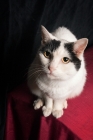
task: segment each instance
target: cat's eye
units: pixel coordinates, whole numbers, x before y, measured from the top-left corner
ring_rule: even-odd
[[[51,56],[50,52],[46,51],[45,50],[44,55],[46,58],[50,58],[50,54]]]
[[[62,62],[66,64],[69,63],[70,59],[67,57],[63,57],[62,60]]]

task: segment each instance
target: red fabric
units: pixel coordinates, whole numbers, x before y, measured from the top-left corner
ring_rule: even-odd
[[[88,74],[87,77],[87,81],[83,92],[79,97],[72,99],[68,101],[68,108],[64,111],[64,115],[59,119],[55,119],[52,115],[48,117],[47,118],[43,117],[41,109],[40,109],[36,111],[33,109],[33,102],[34,98],[30,93],[26,83],[23,84],[13,91],[8,95],[7,110],[6,124],[5,131],[5,140],[81,140],[93,140],[93,48],[90,48],[86,50],[85,55],[86,65]]]

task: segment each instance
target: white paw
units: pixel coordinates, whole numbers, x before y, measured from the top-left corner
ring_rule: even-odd
[[[67,105],[68,106],[66,99],[63,104],[63,108],[66,109],[67,109]]]
[[[43,106],[43,102],[42,99],[38,99],[34,101],[33,105],[35,110],[36,110]]]
[[[63,110],[54,110],[52,113],[53,116],[57,118],[60,118],[63,114]]]
[[[42,111],[43,111],[43,115],[46,117],[47,117],[51,114],[52,110],[51,108],[47,108],[46,106],[43,106]]]

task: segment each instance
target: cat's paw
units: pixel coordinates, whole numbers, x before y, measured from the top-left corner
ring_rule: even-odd
[[[42,111],[43,111],[43,115],[46,117],[47,117],[51,114],[52,110],[51,108],[47,108],[46,106],[43,106]]]
[[[52,115],[56,118],[60,118],[63,114],[63,110],[54,110],[52,113]]]
[[[67,109],[68,106],[67,101],[66,99],[63,104],[63,108],[66,109]]]
[[[42,99],[38,99],[34,101],[33,105],[35,110],[36,110],[43,106],[43,100]]]

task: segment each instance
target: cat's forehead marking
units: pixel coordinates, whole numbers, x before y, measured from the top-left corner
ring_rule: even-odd
[[[53,39],[55,40],[51,40],[44,45],[40,50],[40,51],[45,52],[43,51],[48,51],[52,52],[56,50],[60,45],[61,41],[57,40]]]
[[[73,62],[77,70],[79,70],[79,69],[81,66],[81,61],[76,55],[73,50],[74,50],[74,43],[73,42],[71,43],[66,43],[65,42],[64,47],[68,52],[71,58],[71,62]]]
[[[57,50],[53,52],[53,56],[55,57],[59,57],[61,59],[63,57],[69,57],[70,59],[70,56],[68,52],[64,47],[64,43],[61,43],[58,49],[55,49]]]

